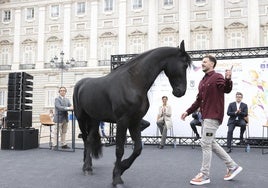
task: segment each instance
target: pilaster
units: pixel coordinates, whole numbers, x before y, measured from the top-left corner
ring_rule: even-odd
[[[120,15],[118,19],[119,19],[118,24],[119,29],[118,33],[120,33],[120,35],[118,35],[119,40],[118,41],[118,50],[119,54],[125,54],[126,52],[126,39],[127,35],[126,30],[126,0],[120,0],[119,3],[119,15]]]
[[[45,19],[46,17],[45,12],[46,8],[44,7],[39,7],[38,12],[39,16],[38,25],[38,37],[37,56],[36,69],[42,69],[45,62],[44,55],[44,46],[45,42],[44,38],[45,28]]]
[[[149,7],[148,12],[149,16],[148,17],[148,49],[156,48],[158,45],[158,2],[160,1],[150,0],[147,2],[149,3],[148,6]]]
[[[258,47],[260,44],[260,28],[259,11],[259,1],[255,0],[248,0],[248,45],[246,46],[251,47]]]
[[[21,44],[20,40],[21,30],[21,11],[20,9],[16,9],[14,13],[14,42],[13,59],[12,70],[17,70],[19,69],[20,59],[20,50]]]
[[[211,47],[214,49],[222,49],[225,47],[224,44],[224,35],[225,37],[224,30],[224,1],[222,0],[213,0],[212,2],[211,0],[212,6],[212,42]]]
[[[179,44],[183,39],[185,43],[185,48],[188,49],[189,49],[190,45],[190,1],[188,0],[179,0]]]
[[[97,53],[98,37],[97,33],[98,23],[97,25],[98,17],[98,1],[92,1],[91,4],[91,16],[90,35],[90,49],[89,64],[87,65],[92,66],[97,66]]]
[[[71,26],[71,4],[65,4],[64,7],[64,25],[63,36],[64,34],[63,39],[63,51],[65,55],[64,56],[65,60],[69,60],[71,58],[70,55],[70,34],[71,30],[70,32]]]

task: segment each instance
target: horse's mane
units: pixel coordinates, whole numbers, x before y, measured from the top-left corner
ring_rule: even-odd
[[[169,55],[178,54],[176,53],[181,53],[181,55],[185,57],[185,61],[190,67],[192,62],[190,57],[187,52],[182,52],[179,48],[173,47],[160,47],[158,48],[152,49],[144,52],[132,58],[127,61],[122,65],[116,68],[114,72],[118,71],[122,71],[121,70],[132,66],[141,59],[145,57],[146,56],[151,55],[151,57],[160,59],[165,57]]]

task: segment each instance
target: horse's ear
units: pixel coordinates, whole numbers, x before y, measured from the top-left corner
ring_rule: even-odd
[[[183,39],[180,45],[180,50],[183,52],[185,52],[185,48],[184,41]]]

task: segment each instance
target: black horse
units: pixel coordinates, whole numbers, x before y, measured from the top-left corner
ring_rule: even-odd
[[[123,184],[121,176],[132,164],[137,157],[141,154],[142,149],[140,123],[142,118],[146,113],[149,107],[149,103],[147,93],[157,77],[163,70],[166,75],[173,89],[173,96],[180,97],[185,94],[187,85],[186,70],[191,64],[191,59],[185,50],[184,45],[184,41],[182,41],[179,47],[161,47],[143,53],[130,60],[125,64],[119,67],[106,76],[98,78],[85,78],[78,81],[74,88],[73,100],[74,108],[74,112],[79,124],[84,144],[84,161],[83,170],[85,174],[92,174],[92,157],[99,158],[102,154],[102,146],[99,131],[99,122],[103,121],[117,124],[116,137],[116,159],[113,171],[113,185]],[[131,137],[134,142],[134,148],[132,154],[126,159],[122,160],[127,129],[128,129]]]

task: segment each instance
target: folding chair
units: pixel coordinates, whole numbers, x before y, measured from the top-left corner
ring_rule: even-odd
[[[249,119],[247,115],[245,118],[244,116],[244,118],[246,122],[246,126],[245,137],[246,139],[250,137],[249,130]]]

